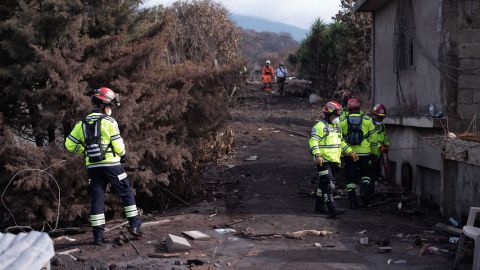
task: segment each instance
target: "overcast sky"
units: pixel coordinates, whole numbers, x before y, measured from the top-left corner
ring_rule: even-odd
[[[340,0],[296,0],[298,1],[287,0],[215,0],[216,2],[220,2],[233,13],[243,15],[259,17],[273,21],[277,21],[296,26],[301,28],[308,29],[315,18],[319,17],[326,22],[331,22],[331,17],[337,13],[340,4]],[[151,6],[161,4],[167,5],[170,3],[175,2],[175,0],[145,0],[144,6]]]

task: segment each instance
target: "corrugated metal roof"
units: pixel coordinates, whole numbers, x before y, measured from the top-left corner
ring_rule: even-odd
[[[52,239],[45,233],[33,231],[28,233],[20,233],[16,235],[8,233],[6,234],[0,234],[0,270],[34,270],[41,269],[55,254]]]

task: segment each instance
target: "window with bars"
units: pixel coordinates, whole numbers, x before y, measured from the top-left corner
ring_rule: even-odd
[[[394,63],[394,72],[397,72],[414,68],[414,43],[415,35],[414,18],[412,0],[397,0],[397,11],[395,25],[394,42],[395,46]]]

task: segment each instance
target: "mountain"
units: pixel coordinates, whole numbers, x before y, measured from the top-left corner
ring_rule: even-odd
[[[297,27],[279,22],[275,22],[260,18],[256,17],[240,15],[236,14],[232,14],[231,17],[234,22],[239,26],[245,29],[252,29],[258,32],[265,31],[278,33],[282,32],[286,32],[291,34],[294,39],[300,42],[303,38],[304,39],[308,32],[308,30]]]

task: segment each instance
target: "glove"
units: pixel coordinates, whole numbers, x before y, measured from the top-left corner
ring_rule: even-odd
[[[127,156],[125,153],[124,155],[120,157],[120,161],[122,164],[126,162]]]
[[[359,160],[359,156],[354,152],[350,152],[349,154],[350,158],[353,158],[351,159],[355,162]]]
[[[380,148],[380,152],[384,153],[388,153],[389,149],[389,145],[382,145]]]
[[[332,191],[335,190],[335,186],[336,188],[335,183],[334,181],[330,181],[330,187]]]
[[[320,155],[316,155],[315,158],[315,163],[319,165],[320,167],[323,166],[323,165],[325,161]]]

